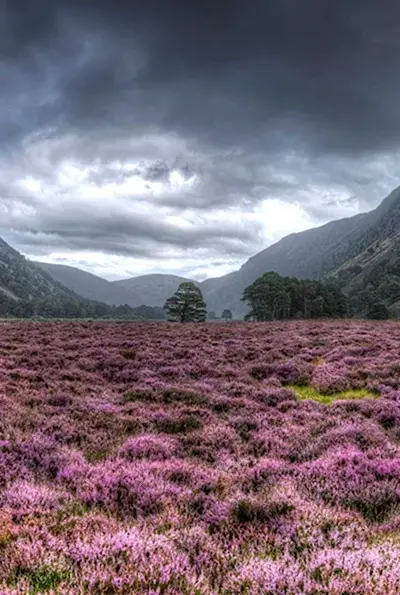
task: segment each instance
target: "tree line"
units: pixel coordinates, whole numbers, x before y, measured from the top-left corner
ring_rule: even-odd
[[[269,272],[264,274],[244,290],[242,300],[248,303],[250,310],[244,320],[263,321],[295,319],[332,318],[339,318],[345,316],[347,312],[347,303],[346,298],[335,282],[325,282],[284,277],[274,272]],[[164,307],[169,321],[186,322],[202,322],[207,319],[207,309],[200,288],[191,282],[182,282],[174,295],[167,300]],[[232,319],[232,312],[226,308],[222,314],[221,318],[227,320]],[[217,317],[213,311],[208,317],[212,320]]]
[[[275,272],[268,272],[259,277],[255,282],[244,290],[242,300],[248,302],[251,311],[246,315],[245,320],[264,321],[294,319],[339,318],[346,316],[347,312],[347,301],[339,286],[334,282],[324,282],[313,280],[300,280],[296,278],[284,277]]]
[[[203,322],[207,320],[218,320],[215,312],[208,312],[200,288],[191,282],[182,282],[174,295],[168,298],[163,308],[152,308],[145,305],[135,309],[127,305],[112,306],[99,302],[78,297],[60,294],[52,294],[32,301],[24,299],[13,299],[0,290],[0,317],[25,318],[59,318],[72,319],[76,318],[146,320],[166,320],[180,322]],[[351,303],[342,292],[338,283],[333,281],[300,280],[296,278],[284,277],[274,272],[266,272],[244,290],[242,300],[248,304],[249,311],[244,320],[253,321],[266,321],[296,319],[339,318],[351,314]],[[367,318],[380,319],[389,318],[389,312],[379,304],[372,304],[367,313]],[[233,319],[231,310],[225,308],[219,318],[226,321]]]
[[[85,319],[104,319],[151,320],[165,320],[165,311],[161,308],[156,308],[145,306],[133,308],[128,305],[114,306],[99,302],[82,298],[75,298],[59,293],[51,294],[36,300],[14,299],[0,290],[0,318],[36,318]]]

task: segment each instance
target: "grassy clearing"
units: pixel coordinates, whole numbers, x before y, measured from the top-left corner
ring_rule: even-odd
[[[338,392],[331,394],[321,394],[315,387],[308,385],[292,385],[290,387],[297,395],[301,400],[313,400],[327,405],[339,400],[374,398],[376,399],[380,396],[366,389],[354,389]]]
[[[51,591],[54,592],[61,583],[70,579],[70,572],[66,570],[60,571],[47,566],[44,566],[36,569],[20,567],[12,572],[9,582],[12,585],[17,586],[19,580],[22,578],[29,584],[29,594],[34,595]]]

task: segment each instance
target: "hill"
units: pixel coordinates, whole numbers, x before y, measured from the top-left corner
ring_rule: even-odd
[[[40,299],[50,295],[58,295],[60,289],[52,279],[34,266],[23,256],[0,238],[0,291],[10,299],[15,301],[24,300],[30,301]]]
[[[399,277],[394,272],[400,259],[399,251],[400,229],[400,187],[389,195],[375,210],[349,218],[333,221],[320,227],[287,236],[278,242],[252,257],[238,271],[217,279],[209,279],[201,284],[203,295],[209,309],[218,311],[222,308],[229,307],[236,316],[242,316],[246,311],[246,307],[240,300],[243,290],[265,272],[273,271],[285,276],[301,278],[320,279],[327,276],[334,276],[340,280],[346,293],[350,296],[361,286],[367,290],[370,283],[369,279],[379,272],[379,283],[387,284],[386,272],[390,269],[392,276]],[[394,290],[394,295],[386,299],[389,307],[393,307],[400,297]],[[360,313],[360,308],[356,306],[355,313]],[[376,297],[380,296],[379,290]]]
[[[133,308],[137,308],[145,305],[152,308],[162,308],[167,300],[176,290],[180,283],[189,280],[175,275],[149,274],[111,282],[75,267],[34,261],[34,264],[49,275],[55,280],[81,296],[93,300],[97,300],[110,305],[122,305],[127,304]]]
[[[230,309],[236,317],[244,317],[248,307],[241,300],[244,289],[253,283],[262,273],[273,271],[283,276],[317,280],[327,278],[337,279],[349,299],[351,314],[364,317],[372,303],[381,302],[395,315],[400,316],[400,187],[391,193],[377,208],[367,213],[331,222],[317,228],[290,235],[252,257],[237,271],[224,276],[199,283],[209,311],[215,311],[218,315],[226,308]],[[42,277],[32,270],[26,260],[22,263],[17,258],[20,268],[25,271],[22,286],[11,274],[5,284],[0,277],[0,290],[18,297],[23,290],[27,294],[51,294],[54,290],[49,280],[55,280],[87,298],[95,297],[109,304],[127,304],[132,307],[145,306],[162,308],[167,298],[175,292],[179,284],[189,279],[173,275],[149,274],[114,282],[110,282],[72,267],[36,263],[37,267],[51,276]]]
[[[80,318],[84,317],[95,318],[104,317],[138,319],[164,319],[164,314],[160,309],[144,307],[135,309],[128,306],[112,306],[97,300],[89,300],[79,295],[53,278],[44,270],[28,260],[0,238],[0,317],[29,317],[33,316],[67,318]]]
[[[162,307],[167,299],[175,293],[180,283],[191,280],[186,278],[174,275],[154,274],[148,274],[131,278],[113,282],[116,287],[130,291],[134,296],[134,305],[145,304],[149,306],[155,306]]]
[[[127,304],[131,306],[138,306],[146,302],[135,299],[135,295],[130,291],[122,286],[115,284],[95,275],[74,267],[63,265],[40,262],[35,261],[34,264],[49,275],[55,280],[87,299],[100,301],[110,305],[120,305]]]

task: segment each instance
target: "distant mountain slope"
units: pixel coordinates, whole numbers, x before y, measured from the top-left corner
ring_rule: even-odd
[[[34,264],[57,281],[71,290],[88,299],[101,301],[110,305],[122,305],[127,304],[132,307],[136,308],[143,305],[156,308],[162,308],[167,298],[175,292],[181,282],[188,280],[185,278],[173,275],[154,274],[144,275],[113,282],[109,281],[75,267],[41,262],[34,262]]]
[[[362,314],[370,300],[382,301],[394,312],[400,313],[400,187],[391,193],[375,210],[349,218],[333,221],[323,226],[288,236],[252,257],[237,271],[219,278],[209,279],[199,284],[209,311],[215,311],[219,316],[225,308],[231,309],[235,317],[242,317],[248,309],[241,299],[244,289],[265,272],[274,271],[285,276],[316,279],[331,277],[338,279],[350,299],[355,313]],[[56,291],[53,280],[57,280],[82,295],[109,303],[127,304],[133,307],[144,305],[160,308],[175,291],[180,283],[189,279],[173,275],[153,274],[140,276],[111,283],[100,278],[72,267],[40,263],[32,270],[33,265],[3,242],[0,245],[0,292],[13,298],[43,296]],[[13,258],[17,262],[18,276],[13,275]],[[1,254],[6,245],[6,256]],[[4,259],[9,263],[4,270]]]
[[[252,257],[236,272],[220,278],[207,280],[200,285],[209,310],[219,311],[223,308],[230,308],[235,315],[240,316],[246,312],[246,306],[240,300],[244,289],[264,272],[275,271],[282,275],[317,279],[335,271],[362,253],[374,244],[386,241],[396,254],[395,239],[400,231],[400,187],[394,191],[373,211],[348,218],[331,222],[323,226],[287,236],[280,241]],[[349,285],[350,279],[345,282]]]
[[[34,266],[19,253],[0,238],[0,288],[3,294],[14,300],[25,300],[29,301],[44,298],[50,295],[59,295],[60,289],[53,279],[44,272]]]
[[[334,221],[320,227],[287,236],[278,242],[252,257],[237,271],[220,278],[210,279],[201,284],[203,295],[209,309],[217,311],[224,308],[229,308],[237,316],[242,316],[247,310],[246,306],[241,300],[244,289],[265,272],[273,271],[285,276],[301,278],[319,278],[346,260],[348,249],[356,233],[368,226],[367,215],[362,214],[355,217]]]
[[[72,290],[81,296],[88,299],[100,301],[110,305],[122,305],[127,304],[131,306],[141,305],[145,302],[138,303],[139,300],[135,298],[134,294],[124,287],[119,286],[104,279],[75,267],[63,265],[40,262],[34,262],[35,265],[48,274],[55,280]]]
[[[100,300],[91,300],[81,296],[55,279],[42,268],[27,259],[0,238],[0,317],[29,317],[33,316],[63,318],[114,318],[147,319],[159,320],[165,318],[165,313],[160,309],[145,306],[136,309],[122,305],[118,307],[106,304]]]
[[[154,274],[148,274],[140,276],[113,282],[116,287],[128,290],[135,296],[135,305],[145,304],[149,306],[157,306],[162,307],[168,298],[175,293],[180,283],[191,280],[174,275]]]
[[[384,303],[394,317],[400,317],[400,229],[391,233],[383,233],[364,250],[338,268],[332,275],[338,279],[348,297],[350,312],[354,312],[359,316],[365,316],[373,303],[379,302]],[[393,221],[394,225],[400,226],[400,212],[397,221]]]

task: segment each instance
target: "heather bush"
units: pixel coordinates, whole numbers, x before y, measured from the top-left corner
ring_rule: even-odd
[[[69,500],[70,496],[67,492],[53,489],[45,485],[37,485],[21,479],[17,480],[1,493],[0,498],[0,506],[22,514],[40,513],[50,509],[59,508],[65,504]]]
[[[248,452],[253,455],[260,457],[268,456],[274,458],[284,458],[292,462],[303,459],[309,440],[309,435],[301,426],[293,424],[288,424],[280,427],[270,427],[267,429],[263,429],[253,434],[248,446]]]
[[[382,521],[390,514],[396,511],[400,501],[400,462],[396,459],[384,459],[376,458],[376,452],[364,453],[350,447],[341,449],[315,461],[300,471],[299,476],[301,484],[316,496],[331,504],[344,506],[358,511],[366,518],[372,521]]]
[[[270,488],[287,474],[290,472],[288,465],[283,461],[270,458],[259,458],[257,462],[248,468],[245,472],[242,481],[242,488],[245,493],[257,492],[259,490],[265,490],[266,488]]]
[[[143,390],[137,389],[139,390],[132,390],[125,393],[123,397],[123,402],[126,403],[139,401],[152,402],[155,400],[156,396],[155,392],[152,390],[146,389],[148,390]]]
[[[175,500],[186,493],[185,489],[180,487],[175,483],[164,480],[160,475],[153,472],[152,468],[143,463],[132,463],[128,464],[121,461],[107,461],[101,464],[89,466],[84,474],[76,476],[75,491],[77,499],[90,506],[97,506],[111,512],[117,512],[131,518],[160,512],[167,503]]]
[[[389,430],[393,428],[400,427],[400,403],[391,401],[388,398],[386,401],[381,403],[375,408],[374,415],[375,418],[378,422],[385,430]]]
[[[274,374],[283,384],[306,384],[310,381],[312,369],[310,365],[306,365],[305,362],[293,360],[289,360],[286,362],[275,365]]]
[[[394,323],[294,321],[290,323],[182,325],[127,323],[0,323],[0,593],[81,593],[216,594],[322,594],[397,595],[400,578],[399,517],[400,491],[400,383],[398,357],[400,340]]]
[[[154,420],[154,424],[157,431],[166,433],[167,434],[177,434],[193,432],[202,428],[202,421],[195,415],[171,415],[163,414],[157,416]]]
[[[315,368],[312,374],[312,384],[316,389],[322,393],[327,394],[344,391],[349,388],[349,383],[346,372],[346,368],[342,365],[325,364]]]
[[[178,446],[177,441],[169,437],[160,437],[147,434],[129,438],[122,446],[119,451],[119,456],[130,461],[137,459],[164,460],[171,458],[176,453]]]
[[[204,396],[191,391],[187,391],[176,389],[168,389],[163,391],[162,396],[162,401],[167,404],[180,404],[196,405],[200,406],[208,404],[208,399]]]
[[[233,520],[240,524],[249,523],[263,523],[273,521],[278,517],[288,515],[295,507],[289,503],[284,501],[278,502],[258,502],[257,500],[247,499],[238,500],[232,507],[231,513]]]
[[[33,434],[26,440],[19,443],[16,447],[18,455],[27,467],[38,476],[44,475],[50,478],[55,478],[58,472],[65,462],[65,460],[68,456],[65,451],[61,451],[53,437],[47,436],[40,432]]]
[[[361,420],[359,421],[345,421],[340,425],[326,431],[319,436],[309,445],[305,449],[307,456],[314,458],[320,456],[330,450],[344,446],[352,446],[363,451],[378,448],[384,453],[388,445],[388,441],[383,431],[375,424],[370,421]]]
[[[258,400],[264,404],[271,407],[275,407],[289,401],[296,401],[296,395],[292,390],[285,388],[266,387],[263,391],[258,394]]]

